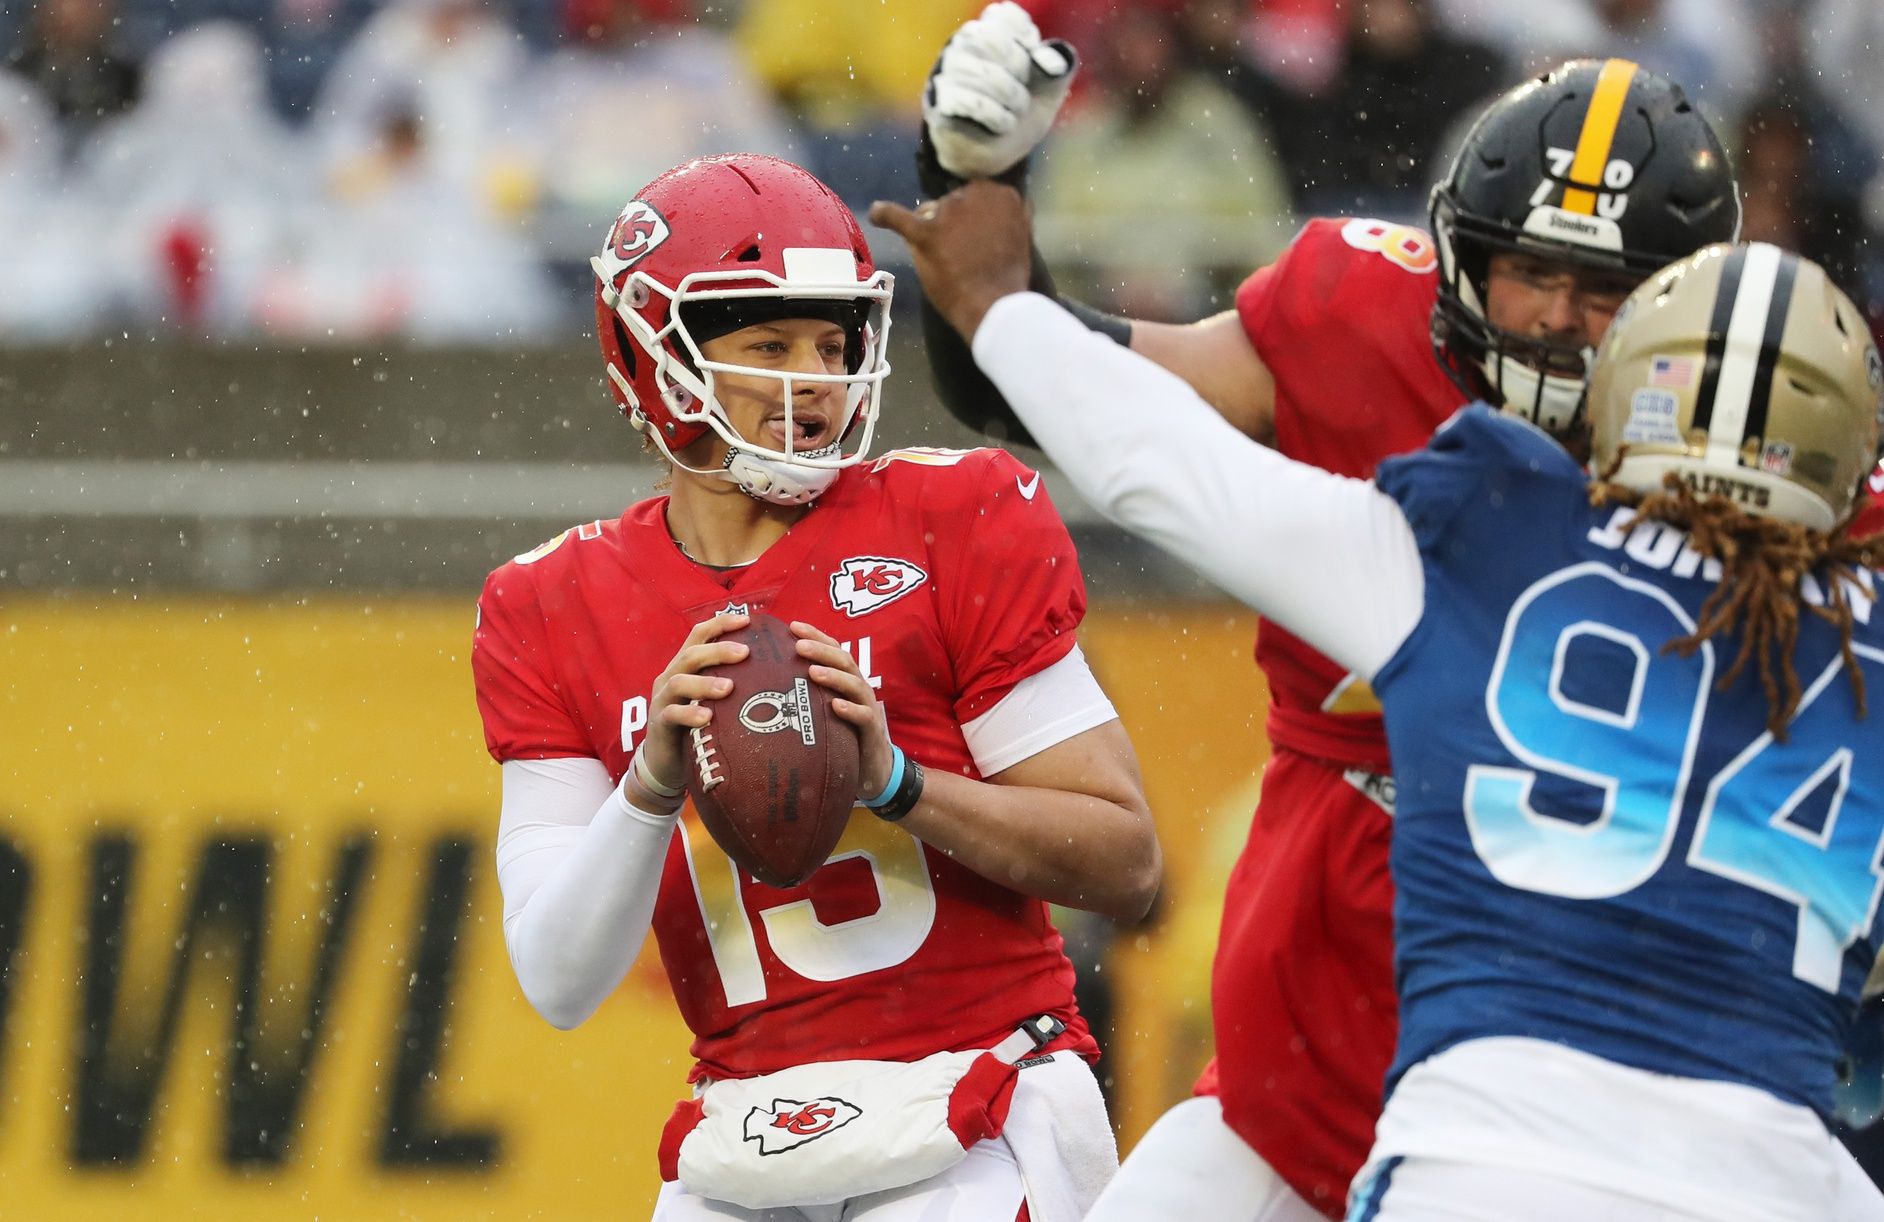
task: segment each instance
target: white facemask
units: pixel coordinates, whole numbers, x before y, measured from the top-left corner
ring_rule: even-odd
[[[1510,356],[1499,354],[1494,362],[1487,362],[1486,374],[1504,398],[1503,410],[1527,420],[1552,433],[1567,432],[1577,421],[1584,391],[1584,380],[1556,374],[1541,374],[1537,369]],[[1585,365],[1593,358],[1593,349],[1585,349]]]

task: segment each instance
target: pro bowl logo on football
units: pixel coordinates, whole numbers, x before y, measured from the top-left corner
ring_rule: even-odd
[[[862,1114],[859,1107],[837,1097],[823,1097],[809,1101],[774,1099],[770,1108],[755,1105],[747,1115],[744,1127],[744,1140],[758,1143],[762,1156],[780,1153],[802,1145],[846,1125]]]
[[[802,677],[794,679],[792,692],[765,691],[754,694],[741,707],[737,718],[744,726],[755,733],[768,734],[790,729],[797,730],[806,746],[816,745],[816,731],[808,681]]]
[[[915,590],[927,580],[926,572],[914,564],[900,559],[866,556],[847,559],[831,577],[831,595],[834,608],[854,618],[876,610]]]
[[[665,218],[648,202],[632,199],[620,213],[611,230],[605,247],[604,258],[610,278],[631,267],[668,239],[670,230]]]

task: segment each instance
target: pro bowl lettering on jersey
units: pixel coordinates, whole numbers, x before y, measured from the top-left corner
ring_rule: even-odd
[[[908,594],[927,581],[928,573],[907,560],[873,556],[848,558],[831,577],[831,597],[834,608],[854,618],[876,610]]]
[[[618,216],[608,238],[606,256],[611,276],[631,267],[665,242],[670,235],[670,229],[664,217],[648,202],[632,199]]]
[[[837,1097],[822,1097],[808,1101],[775,1099],[770,1108],[755,1105],[747,1115],[744,1127],[744,1140],[758,1143],[761,1156],[782,1153],[807,1143],[850,1123],[863,1113],[856,1105]]]
[[[791,693],[772,691],[756,693],[745,702],[738,715],[740,722],[751,731],[761,734],[777,733],[789,729],[797,731],[806,746],[816,745],[816,735],[808,681],[802,677],[794,680]]]

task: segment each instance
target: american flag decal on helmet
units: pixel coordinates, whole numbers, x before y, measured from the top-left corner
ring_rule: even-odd
[[[1692,386],[1699,366],[1694,358],[1657,355],[1652,359],[1648,381],[1650,386],[1686,389]]]

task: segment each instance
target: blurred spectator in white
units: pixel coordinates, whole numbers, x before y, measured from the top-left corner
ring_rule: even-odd
[[[72,339],[90,329],[101,315],[103,290],[97,255],[101,232],[70,207],[63,191],[59,133],[54,108],[33,83],[15,74],[0,71],[0,231],[27,238],[9,243],[0,252],[0,337],[8,341]]]
[[[368,21],[334,64],[321,91],[309,127],[325,171],[345,173],[345,166],[371,156],[382,140],[382,119],[394,109],[411,109],[426,130],[421,152],[432,172],[499,214],[514,215],[529,204],[515,145],[528,137],[514,125],[512,108],[528,57],[520,35],[485,0],[394,0]]]
[[[793,135],[776,103],[757,82],[729,36],[699,24],[681,3],[652,6],[645,0],[561,0],[566,44],[534,66],[526,77],[522,119],[546,205],[581,219],[580,253],[584,262],[595,243],[594,230],[605,225],[626,199],[660,173],[695,156],[733,151],[765,153],[799,162]]]
[[[1752,0],[1557,0],[1549,4],[1516,3],[1511,0],[1438,0],[1441,14],[1455,31],[1496,42],[1528,72],[1541,71],[1566,58],[1612,56],[1631,59],[1677,83],[1724,130],[1734,127],[1744,106],[1760,88],[1766,63],[1760,39],[1759,5]]]
[[[426,153],[431,130],[414,105],[387,94],[374,121],[372,144],[333,180],[331,195],[294,244],[284,246],[258,306],[258,326],[270,333],[299,340],[354,341],[398,336],[424,343],[499,343],[540,340],[553,333],[563,307],[543,268],[514,225],[497,221]]]
[[[259,280],[283,240],[303,223],[312,185],[302,146],[269,107],[263,49],[254,29],[228,20],[191,27],[158,46],[148,61],[144,96],[133,110],[104,126],[80,153],[79,190],[122,262],[113,262],[113,308],[138,324],[166,324],[193,333],[228,334],[247,330]]]
[[[137,61],[115,36],[116,0],[37,0],[20,41],[6,58],[6,67],[36,84],[49,100],[63,123],[66,139],[76,141],[103,120],[124,111],[138,100],[141,73]]]
[[[1070,269],[1085,265],[1105,268],[1108,283],[1081,284],[1080,295],[1095,295],[1120,312],[1134,317],[1194,318],[1209,310],[1237,275],[1266,262],[1286,244],[1293,228],[1287,181],[1271,150],[1266,134],[1235,98],[1213,80],[1183,65],[1175,15],[1158,8],[1129,8],[1118,15],[1086,58],[1091,81],[1085,104],[1061,121],[1035,171],[1038,229],[1049,264]]]

